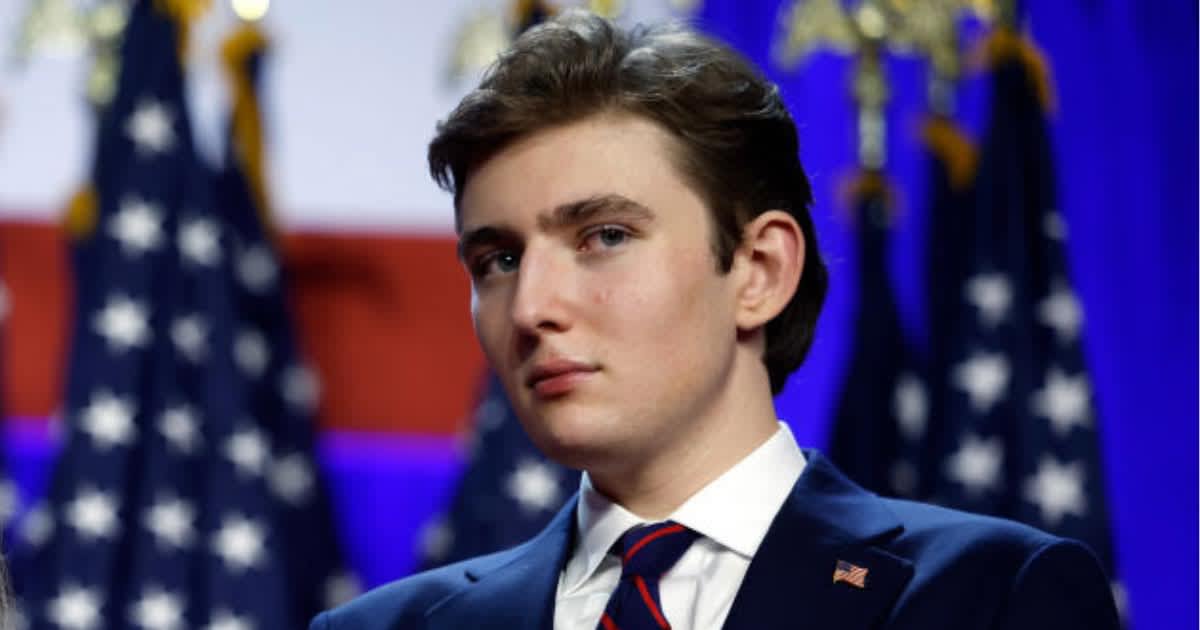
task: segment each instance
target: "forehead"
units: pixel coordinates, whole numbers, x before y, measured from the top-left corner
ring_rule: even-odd
[[[657,124],[642,117],[625,114],[603,114],[539,131],[510,144],[479,166],[467,180],[459,204],[459,232],[484,224],[533,224],[539,214],[561,205],[592,197],[620,195],[653,210],[660,210],[685,203],[700,204],[699,198],[678,171],[673,158],[678,142]]]

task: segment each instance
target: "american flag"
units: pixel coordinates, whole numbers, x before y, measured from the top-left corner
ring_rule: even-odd
[[[1067,258],[1067,227],[1057,205],[1051,144],[1035,71],[1027,63],[1037,57],[1028,43],[1002,28],[995,33],[990,117],[974,178],[964,186],[951,159],[973,161],[968,146],[947,120],[935,121],[943,151],[934,151],[929,270],[930,354],[924,379],[911,369],[904,348],[882,260],[883,233],[860,225],[862,293],[855,352],[834,435],[833,457],[852,476],[879,493],[911,496],[966,510],[1015,519],[1089,544],[1112,575],[1114,566],[1095,405],[1082,347],[1083,309],[1072,287]]]
[[[945,425],[939,443],[936,501],[973,511],[1006,516],[1088,543],[1111,572],[1114,567],[1094,399],[1082,349],[1083,311],[1071,281],[1066,252],[1067,227],[1057,205],[1051,142],[1035,75],[1023,60],[1030,55],[997,55],[993,69],[990,119],[982,147],[969,232],[962,235],[970,245],[960,286],[931,288],[958,297],[957,316],[943,331],[948,357],[941,402]],[[1008,30],[1000,28],[993,37],[1012,46],[1030,46]]]
[[[930,236],[927,258],[930,335],[928,352],[920,353],[904,329],[891,282],[888,250],[893,218],[881,174],[862,175],[855,187],[855,222],[858,251],[858,300],[850,365],[840,396],[830,449],[831,457],[846,474],[860,484],[880,494],[907,498],[928,499],[941,472],[934,456],[947,419],[940,409],[941,397],[929,393],[944,391],[944,377],[952,349],[944,332],[953,329],[959,315],[956,294],[940,289],[962,285],[969,254],[965,225],[971,214],[975,148],[949,116],[933,113],[923,129],[923,140],[928,149]]]
[[[956,358],[958,340],[952,332],[959,326],[961,293],[958,289],[964,285],[971,255],[970,222],[974,215],[974,183],[977,165],[978,149],[947,113],[931,114],[923,128],[923,138],[929,158],[928,237],[926,272],[929,339],[925,375],[925,418],[922,439],[924,456],[919,467],[918,497],[929,498],[942,474],[939,457],[929,455],[945,449],[937,442],[947,434],[946,426],[957,422],[943,413],[948,374]]]
[[[868,574],[868,568],[858,566],[842,560],[838,560],[833,573],[832,582],[836,584],[839,582],[846,583],[860,588],[865,588],[865,581]]]
[[[888,257],[888,240],[893,214],[888,204],[889,195],[881,173],[869,171],[861,174],[854,187],[855,225],[858,241],[858,303],[854,329],[853,352],[837,410],[830,450],[831,457],[848,476],[868,488],[889,495],[915,497],[919,492],[921,453],[928,411],[923,371],[916,355],[906,342],[897,305],[890,284]]]
[[[191,136],[179,51],[181,25],[160,11],[163,3],[141,0],[131,6],[121,50],[119,83],[112,103],[101,113],[93,174],[90,229],[75,242],[76,314],[63,414],[64,442],[46,502],[23,526],[26,547],[14,562],[14,580],[28,627],[85,630],[112,628],[245,630],[301,627],[324,605],[323,590],[343,583],[325,494],[312,458],[316,383],[300,363],[283,306],[281,271],[239,169],[245,162],[232,160],[218,177],[198,160]]]

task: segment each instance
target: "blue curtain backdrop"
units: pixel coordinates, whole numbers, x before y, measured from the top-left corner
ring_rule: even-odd
[[[1193,2],[1139,2],[1135,0],[1027,2],[1025,13],[1034,42],[1043,49],[1051,68],[1058,104],[1051,125],[1059,176],[1061,210],[1069,228],[1068,256],[1086,316],[1086,351],[1098,401],[1117,557],[1128,593],[1133,622],[1139,628],[1194,627],[1196,618],[1197,436],[1197,5]],[[847,87],[850,60],[830,54],[820,54],[792,71],[772,63],[771,46],[779,34],[778,1],[708,0],[699,17],[699,25],[749,55],[779,83],[800,127],[802,157],[814,183],[817,229],[831,264],[832,290],[811,359],[779,398],[780,414],[792,424],[801,443],[826,444],[837,393],[848,359],[856,266],[853,230],[835,193],[854,161],[854,120]],[[893,57],[888,63],[893,92],[889,115],[888,171],[900,190],[902,218],[893,242],[891,268],[904,322],[916,339],[927,339],[923,298],[926,164],[916,134],[924,110],[924,66],[919,60]],[[966,78],[960,92],[959,119],[977,139],[985,116],[986,80]]]

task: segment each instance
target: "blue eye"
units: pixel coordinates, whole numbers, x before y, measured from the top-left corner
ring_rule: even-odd
[[[519,258],[515,253],[506,251],[500,253],[494,257],[496,268],[500,271],[506,273],[516,270],[519,262]]]
[[[604,227],[599,232],[599,237],[602,243],[610,247],[618,245],[625,241],[628,237],[628,233],[620,229],[613,227]]]
[[[497,273],[506,274],[515,271],[519,265],[520,257],[518,253],[507,250],[501,250],[484,255],[471,264],[471,272],[477,278],[483,278]]]
[[[630,231],[620,226],[610,225],[604,225],[587,232],[580,246],[580,250],[590,250],[595,249],[602,250],[615,248],[628,241],[631,235]]]

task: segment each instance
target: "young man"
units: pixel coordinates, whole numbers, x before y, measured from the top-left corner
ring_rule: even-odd
[[[1085,547],[1017,524],[871,495],[845,479],[817,453],[799,449],[787,427],[776,419],[772,397],[804,359],[828,283],[808,211],[812,195],[798,157],[795,128],[775,88],[735,53],[692,32],[673,27],[625,32],[598,17],[569,12],[524,34],[439,128],[429,152],[433,176],[454,193],[461,257],[472,279],[472,309],[478,339],[535,444],[563,464],[586,471],[580,491],[545,531],[524,546],[398,581],[314,620],[312,628],[622,628],[1114,628],[1116,616],[1103,572]]]

